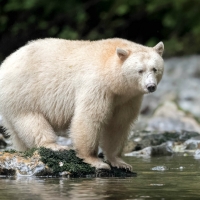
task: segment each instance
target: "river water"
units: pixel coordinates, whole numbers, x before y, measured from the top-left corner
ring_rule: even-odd
[[[126,161],[132,164],[134,172],[137,172],[137,177],[125,178],[83,178],[71,179],[67,178],[23,177],[0,177],[0,200],[63,200],[65,199],[76,200],[80,199],[85,200],[103,200],[109,199],[115,200],[122,199],[126,200],[159,199],[177,199],[200,199],[200,160],[196,160],[191,156],[172,156],[170,157],[138,158],[130,157],[125,158]]]

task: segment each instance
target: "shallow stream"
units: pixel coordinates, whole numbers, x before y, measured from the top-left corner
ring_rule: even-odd
[[[125,158],[127,162],[132,164],[134,172],[137,172],[137,177],[127,178],[86,178],[70,179],[66,178],[26,177],[0,177],[0,200],[63,200],[65,199],[76,200],[80,199],[85,200],[99,200],[110,199],[115,200],[122,199],[126,200],[157,199],[182,199],[200,199],[200,160],[196,160],[191,156],[171,156],[169,157],[140,158],[128,157]]]

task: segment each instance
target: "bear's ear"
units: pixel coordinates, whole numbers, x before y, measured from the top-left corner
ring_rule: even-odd
[[[155,46],[153,48],[161,57],[163,54],[164,50],[164,46],[163,42],[160,42]]]
[[[116,52],[118,56],[121,60],[124,60],[128,57],[129,53],[128,51],[121,48],[117,48],[116,51]]]

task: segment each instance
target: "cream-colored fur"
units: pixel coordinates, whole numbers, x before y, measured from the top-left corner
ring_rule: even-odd
[[[164,48],[162,41],[154,47],[147,47],[122,39],[116,38],[96,41],[72,41],[60,39],[43,39],[34,41],[29,43],[12,54],[2,63],[0,70],[0,113],[3,117],[4,125],[12,136],[14,144],[17,150],[24,150],[28,148],[44,146],[56,150],[67,149],[67,147],[56,144],[56,132],[69,128],[74,147],[80,157],[92,165],[98,168],[109,168],[109,166],[97,158],[98,145],[102,148],[107,160],[114,166],[128,168],[132,168],[120,158],[122,149],[127,138],[131,123],[137,118],[142,100],[144,94],[149,92],[149,85],[155,88],[161,79],[163,71],[163,62],[162,55]]]

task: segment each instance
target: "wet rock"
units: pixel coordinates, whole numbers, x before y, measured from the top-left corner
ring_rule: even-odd
[[[48,170],[44,164],[40,161],[40,157],[37,152],[30,158],[28,158],[24,157],[17,153],[9,152],[1,152],[0,155],[0,175],[13,176],[13,175],[20,176],[26,176],[41,175],[45,174]]]
[[[196,150],[200,149],[200,140],[199,136],[195,137],[192,137],[191,135],[191,139],[185,140],[187,141],[182,140],[181,142],[181,140],[177,142],[173,142],[172,149],[174,152],[179,153],[189,153],[189,155],[194,155]]]
[[[117,167],[111,167],[111,170],[107,170],[101,169],[96,170],[95,178],[96,177],[136,177],[137,175],[137,173],[129,171],[130,170],[115,168]]]
[[[171,142],[168,142],[161,145],[155,146],[153,146],[147,147],[139,151],[134,151],[130,153],[126,153],[125,156],[130,156],[143,157],[160,156],[169,156],[173,154],[172,146],[173,146]]]
[[[127,143],[127,145],[132,146],[128,144],[134,142],[133,148],[132,151],[135,151],[140,150],[146,147],[157,146],[155,145],[160,145],[167,142],[173,142],[174,146],[175,145],[183,144],[186,140],[193,138],[196,140],[200,135],[200,134],[196,132],[184,131],[184,130],[180,132],[167,132],[149,131],[136,131],[132,132]]]
[[[185,149],[188,150],[195,150],[200,149],[200,142],[199,138],[197,139],[194,138],[190,139],[184,142]]]
[[[166,142],[168,143],[164,143],[162,144],[157,146],[153,146],[152,149],[151,156],[169,156],[173,154],[173,150],[172,149],[173,143],[171,142]]]
[[[133,156],[144,157],[159,156],[170,155],[174,153],[177,153],[183,155],[184,153],[190,155],[194,155],[195,151],[200,148],[200,134],[196,132],[185,131],[177,132],[172,132],[142,131],[133,131],[130,136],[128,141],[127,144],[134,142],[134,148],[129,152],[125,152],[126,157],[127,156]]]
[[[175,142],[174,141],[173,146],[172,148],[175,153],[184,153],[186,148],[186,147],[183,143],[177,142]]]
[[[88,164],[83,162],[80,158],[76,157],[75,151],[71,150],[67,151],[68,150],[60,151],[54,151],[42,147],[38,149],[32,149],[28,151],[23,153],[14,151],[4,152],[0,152],[0,175],[9,176],[56,176],[79,177],[108,177],[113,176],[121,177],[132,176],[136,176],[136,173],[123,169],[111,168],[111,170],[97,170],[93,167]]]

